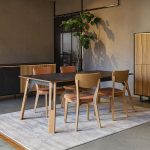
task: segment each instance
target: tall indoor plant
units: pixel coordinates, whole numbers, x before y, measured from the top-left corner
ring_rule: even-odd
[[[95,16],[93,16],[95,15],[89,12],[81,12],[83,13],[79,13],[81,14],[75,17],[73,17],[65,21],[62,21],[61,27],[62,25],[63,27],[66,32],[71,32],[69,31],[73,32],[73,36],[74,36],[78,37],[80,46],[85,49],[89,49],[90,45],[90,41],[92,40],[94,41],[96,39],[95,32],[91,30],[91,27],[94,26],[98,26],[98,25],[100,22],[100,18]],[[77,62],[77,66],[79,67],[80,55],[80,51],[79,49],[79,54]]]

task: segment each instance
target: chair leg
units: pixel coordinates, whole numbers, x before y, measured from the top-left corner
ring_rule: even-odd
[[[133,111],[136,111],[134,106],[133,101],[129,87],[128,83],[126,89],[127,90],[129,98],[129,101]]]
[[[101,103],[101,98],[102,97],[98,96],[98,103]]]
[[[45,103],[46,113],[46,117],[48,117],[48,105],[47,94],[45,94]]]
[[[87,120],[89,120],[89,110],[90,106],[91,105],[87,104]]]
[[[96,117],[96,113],[94,108],[94,117]]]
[[[114,98],[112,96],[111,101],[111,106],[112,116],[112,120],[115,121],[115,117],[114,104]]]
[[[112,101],[111,96],[110,98],[109,101],[110,99],[109,106],[109,112],[112,112],[111,108],[113,107],[111,107]]]
[[[78,129],[78,125],[79,113],[79,104],[76,104],[76,132]]]
[[[124,102],[123,107],[124,111],[126,115],[126,117],[128,117],[128,113],[127,100],[125,96],[123,98],[123,104]]]
[[[101,97],[99,95],[96,101],[97,103],[97,105],[101,103]],[[94,115],[96,118],[96,112],[94,108]]]
[[[64,122],[66,123],[67,122],[67,118],[68,108],[68,101],[66,99],[65,101],[64,114]]]
[[[39,97],[39,93],[37,92],[36,91],[36,95],[34,107],[34,111],[36,112],[37,105]]]
[[[96,116],[96,117],[98,124],[99,128],[101,128],[102,127],[100,121],[100,117],[97,103],[94,103],[94,108]]]
[[[132,96],[130,94],[129,98],[129,102],[131,106],[133,111],[135,112],[136,110],[134,106]]]
[[[60,95],[62,96],[61,103],[61,108],[64,108],[65,106],[65,101],[64,94]]]
[[[94,117],[96,117],[96,113],[95,108],[94,106]]]

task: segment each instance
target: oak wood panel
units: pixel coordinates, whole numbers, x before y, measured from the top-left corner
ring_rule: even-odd
[[[142,50],[142,64],[147,64],[147,45],[146,43],[147,39],[146,41],[147,37],[147,34],[141,34],[141,38]]]
[[[142,47],[141,38],[141,34],[135,34],[135,64],[142,64]]]
[[[150,34],[145,34],[147,35],[146,38],[146,49],[147,47],[146,52],[146,58],[145,61],[146,59],[146,64],[149,64],[150,66]]]
[[[20,75],[32,75],[33,73],[33,68],[35,67],[39,67],[44,66],[42,67],[46,66],[44,67],[53,66],[55,69],[55,73],[56,71],[56,64],[39,64],[37,65],[20,65]],[[27,79],[21,78],[20,79],[20,93],[23,93],[24,91],[26,80]],[[33,91],[37,90],[35,89],[37,88],[33,87]]]
[[[150,96],[150,65],[142,65],[142,74],[143,88],[142,87],[143,91],[142,89],[142,95],[146,96]]]
[[[148,84],[147,79],[147,66],[146,65],[142,65],[142,95],[143,95],[147,96],[148,94],[148,89],[147,86],[148,88],[147,82]]]
[[[140,95],[142,95],[142,87],[143,89],[142,80],[142,65],[135,65],[135,94]]]
[[[140,95],[146,96],[150,96],[150,33],[138,33],[136,34],[135,35],[135,94]]]
[[[140,95],[146,96],[150,96],[150,65],[135,65],[135,94]]]
[[[150,96],[150,65],[147,65],[147,87],[148,91],[147,95]]]

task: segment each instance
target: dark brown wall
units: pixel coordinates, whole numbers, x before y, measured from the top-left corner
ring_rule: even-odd
[[[0,64],[20,63],[41,62],[53,62],[54,54],[53,45],[53,2],[49,2],[48,0],[1,0],[0,3]]]

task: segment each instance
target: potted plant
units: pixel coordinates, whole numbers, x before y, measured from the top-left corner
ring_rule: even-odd
[[[62,21],[61,27],[62,25],[64,29],[64,31],[69,32],[73,32],[73,36],[74,36],[78,37],[80,46],[85,49],[89,49],[90,45],[90,41],[93,40],[93,41],[96,40],[95,32],[91,30],[91,27],[94,26],[98,26],[98,23],[99,25],[101,19],[99,17],[93,16],[95,15],[89,12],[81,12],[80,15],[77,16],[69,19],[65,21]],[[79,69],[79,65],[81,56],[80,56],[81,54],[79,49],[79,53],[77,63],[77,69]]]

